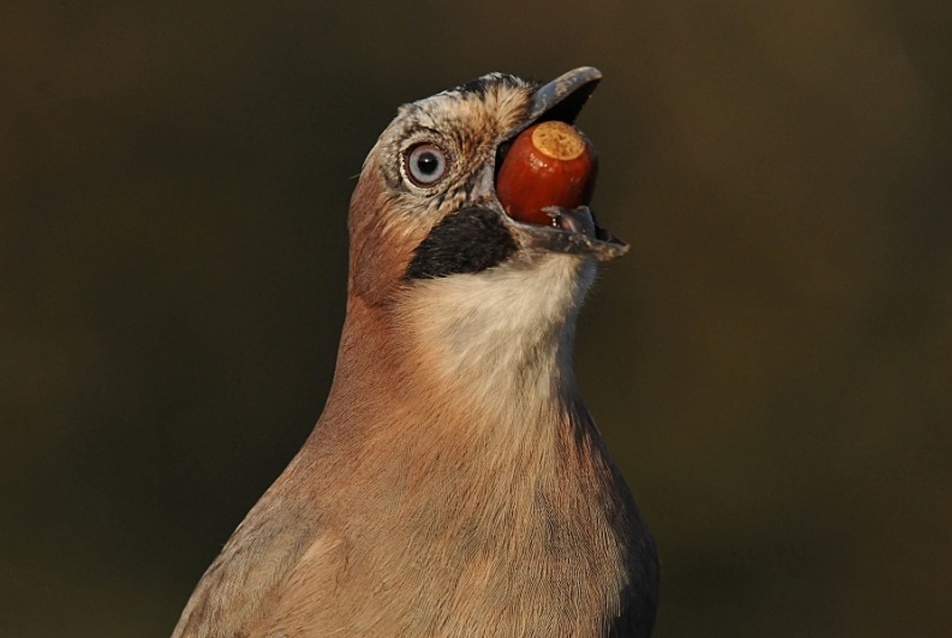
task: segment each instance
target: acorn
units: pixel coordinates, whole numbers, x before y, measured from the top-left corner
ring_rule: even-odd
[[[589,204],[593,193],[598,164],[597,154],[594,146],[586,136],[572,125],[558,121],[546,121],[529,126],[515,138],[500,167],[496,182],[497,195],[507,214],[519,221],[544,225],[555,225],[555,220],[541,209],[551,206],[574,208]]]

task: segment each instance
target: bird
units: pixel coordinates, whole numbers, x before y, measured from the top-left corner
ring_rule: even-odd
[[[653,629],[659,593],[659,559],[655,543],[581,396],[573,365],[576,320],[599,264],[625,254],[628,245],[597,224],[589,206],[549,209],[552,224],[524,223],[509,216],[496,195],[494,180],[512,140],[529,126],[546,120],[572,124],[603,76],[595,67],[580,67],[546,83],[498,71],[401,107],[366,157],[350,203],[348,225],[350,246],[346,309],[333,380],[318,423],[287,467],[249,512],[197,584],[174,629],[173,638],[308,638],[320,636],[617,637],[647,638]]]

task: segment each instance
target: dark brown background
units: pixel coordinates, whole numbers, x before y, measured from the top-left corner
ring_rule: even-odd
[[[194,583],[242,516],[288,461],[318,417],[330,378],[344,301],[346,205],[363,157],[398,105],[495,69],[548,78],[582,63],[599,66],[607,76],[579,123],[600,147],[603,169],[596,205],[607,225],[634,245],[630,256],[607,267],[581,321],[577,362],[588,400],[639,499],[664,554],[664,585],[658,637],[952,636],[952,302],[952,4],[941,0],[789,0],[782,2],[437,3],[205,2],[13,2],[0,7],[0,489],[0,635],[28,637],[167,636]]]

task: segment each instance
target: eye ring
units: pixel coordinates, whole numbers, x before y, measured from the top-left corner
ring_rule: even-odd
[[[439,147],[432,143],[424,142],[413,146],[406,151],[404,164],[405,172],[410,181],[414,184],[421,187],[431,186],[443,178],[447,171],[448,161],[446,153]]]

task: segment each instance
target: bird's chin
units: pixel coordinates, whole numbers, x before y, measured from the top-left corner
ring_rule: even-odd
[[[571,209],[555,206],[543,210],[552,220],[550,225],[545,225],[522,222],[506,217],[518,244],[525,249],[533,252],[544,251],[576,255],[593,259],[597,261],[608,261],[624,255],[629,249],[629,244],[614,236],[607,230],[598,225],[590,208],[586,206]]]

